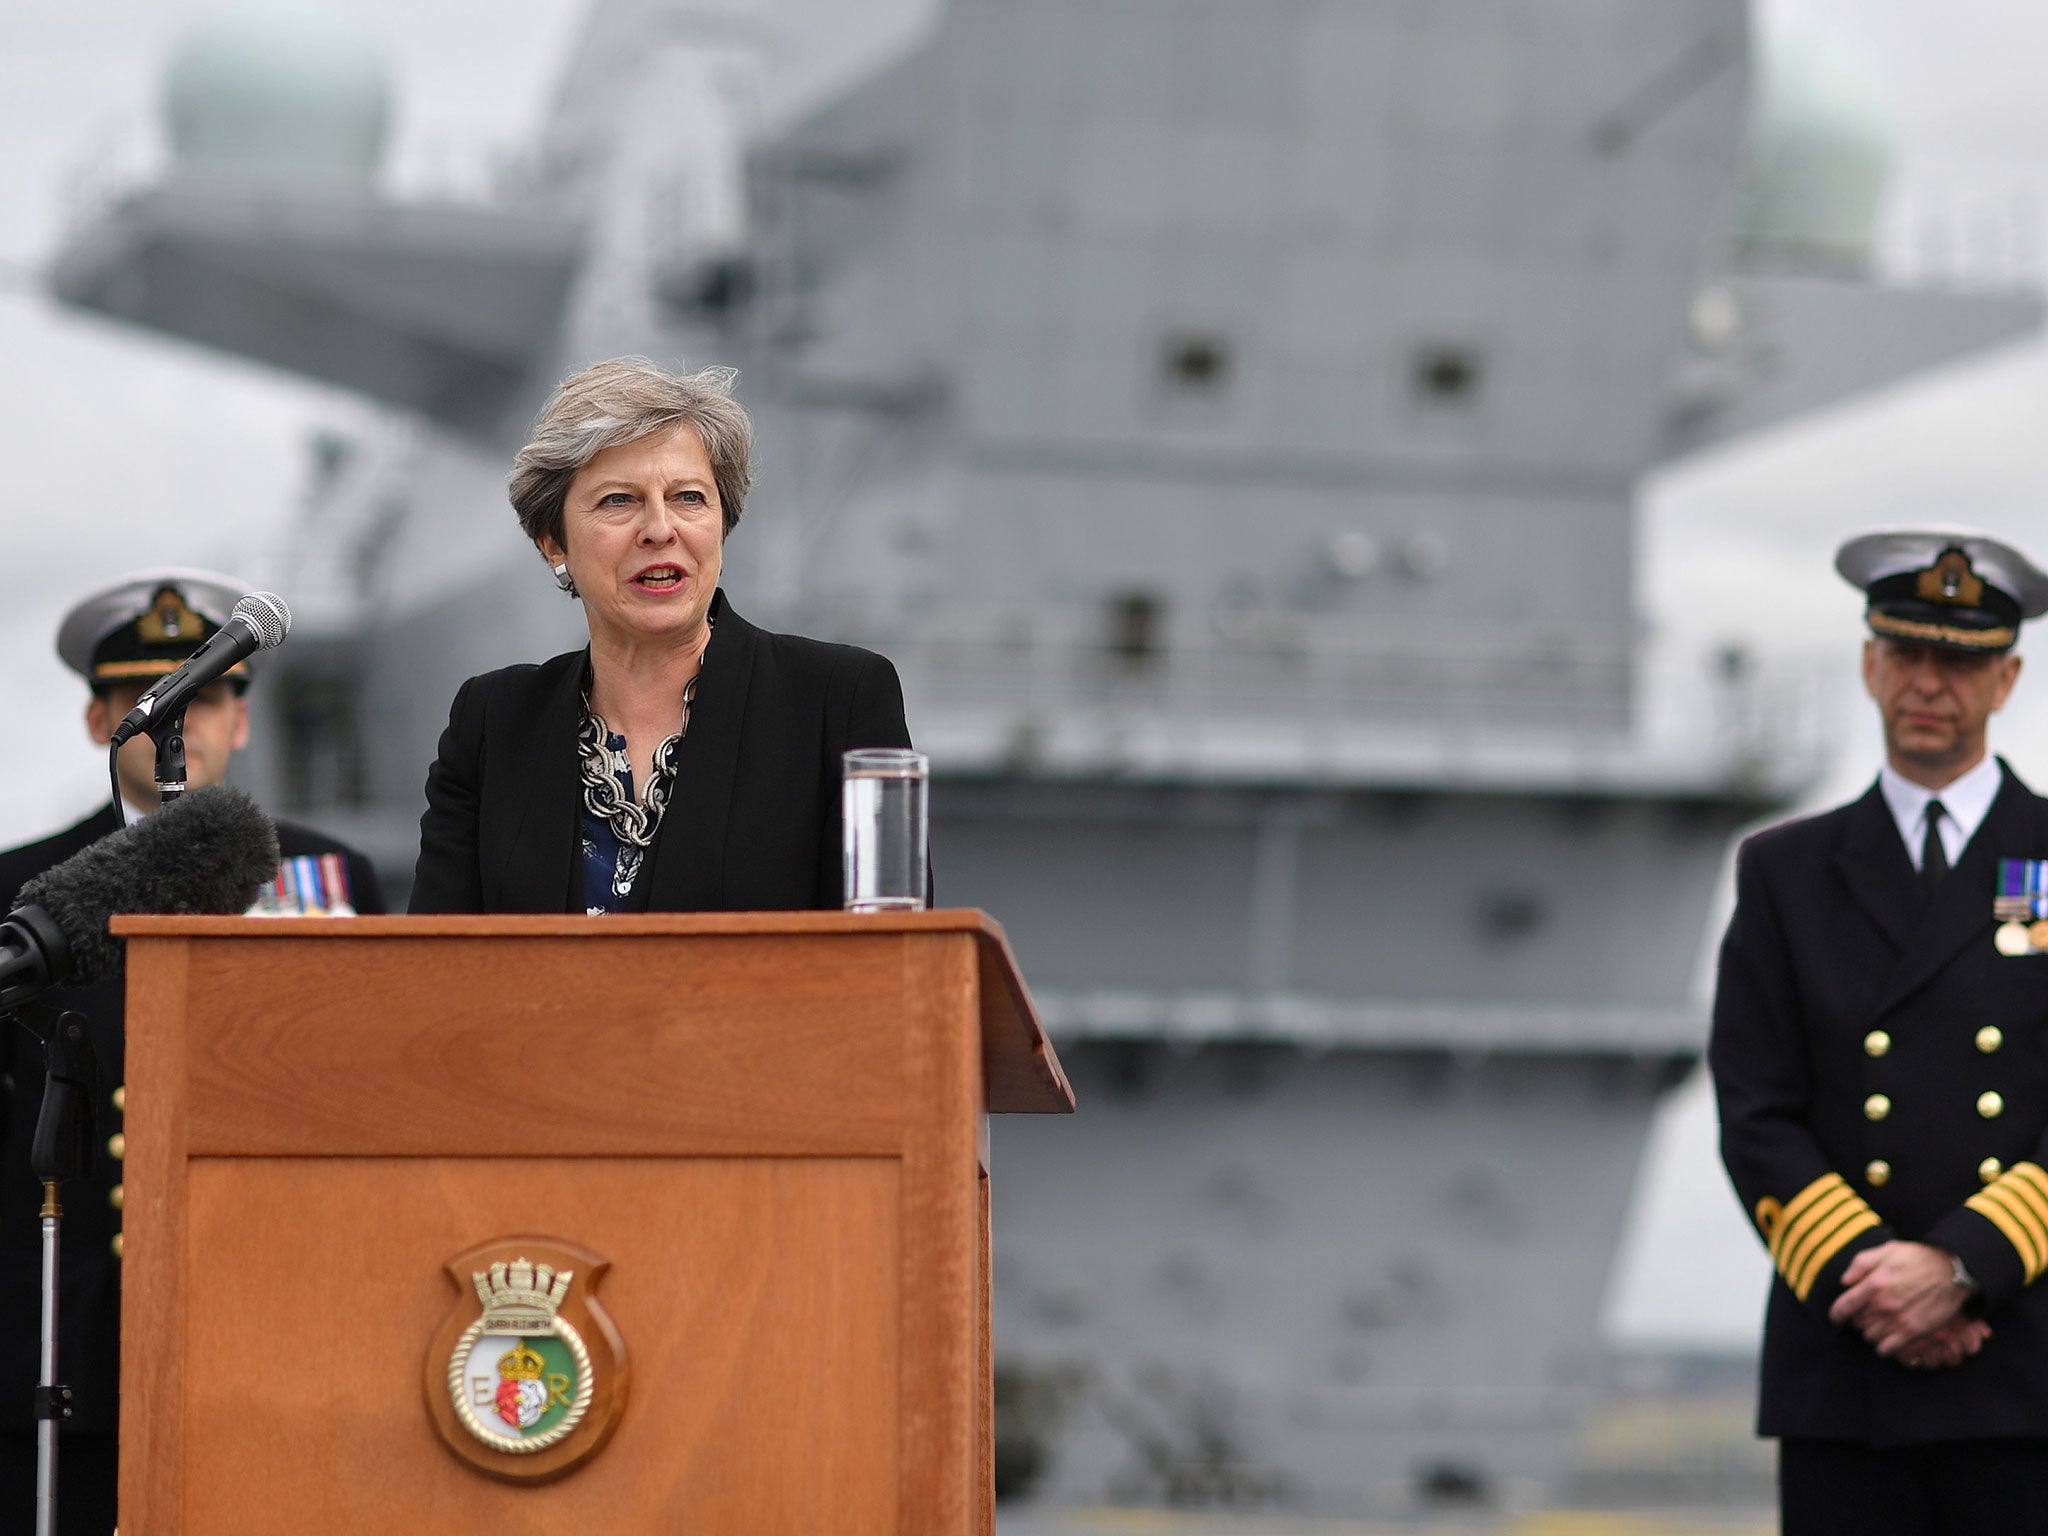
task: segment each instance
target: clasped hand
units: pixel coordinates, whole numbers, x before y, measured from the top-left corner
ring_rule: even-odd
[[[1857,1253],[1844,1273],[1844,1291],[1829,1310],[1832,1322],[1855,1326],[1880,1355],[1917,1369],[1955,1366],[1976,1353],[1992,1331],[1983,1321],[1961,1314],[1969,1293],[1955,1283],[1953,1258],[1946,1250],[1926,1244],[1893,1240]]]

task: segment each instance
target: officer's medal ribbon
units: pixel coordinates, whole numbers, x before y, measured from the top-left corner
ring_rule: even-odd
[[[2048,860],[2000,859],[1997,892],[1994,902],[1994,916],[2000,923],[1995,935],[1995,946],[2001,955],[2015,957],[2048,952]]]

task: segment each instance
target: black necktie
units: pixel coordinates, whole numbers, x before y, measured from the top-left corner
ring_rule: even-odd
[[[1926,827],[1923,840],[1920,873],[1924,891],[1931,898],[1950,868],[1940,830],[1940,821],[1947,812],[1938,799],[1929,802],[1926,811]]]

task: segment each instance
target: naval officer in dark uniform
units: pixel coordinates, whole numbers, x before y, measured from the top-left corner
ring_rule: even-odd
[[[1876,784],[1853,804],[1754,835],[1737,854],[1737,904],[1722,947],[1709,1058],[1719,1102],[1724,1163],[1776,1266],[1764,1331],[1759,1433],[1780,1439],[1780,1499],[1784,1533],[2048,1533],[2048,1285],[2035,1284],[2048,1268],[2048,836],[2048,804],[1987,750],[1988,723],[2017,685],[2019,624],[2048,610],[2048,578],[2009,545],[1974,531],[1941,528],[1865,535],[1842,546],[1836,568],[1868,596],[1863,681],[1881,716],[1887,759]]]
[[[58,1521],[62,1532],[106,1536],[115,1526],[119,1365],[121,1084],[123,998],[112,983],[50,992],[46,997],[89,1018],[103,1085],[113,1092],[96,1111],[105,1150],[95,1174],[63,1186],[59,1378],[76,1393],[76,1418],[60,1432]],[[39,1374],[41,1189],[30,1170],[29,1150],[43,1085],[39,1047],[20,1029],[0,1024],[0,1536],[28,1536],[34,1527],[36,1477],[32,1393]],[[59,626],[58,654],[90,687],[85,718],[90,737],[102,746],[145,688],[175,668],[217,630],[245,589],[230,576],[168,568],[129,577],[75,604]],[[384,906],[373,869],[359,854],[313,831],[278,823],[283,865],[258,907],[382,913]],[[23,883],[157,806],[153,743],[144,735],[128,742],[118,762],[123,812],[109,804],[55,836],[0,854],[0,898],[10,910]],[[195,697],[184,718],[189,783],[194,789],[220,781],[248,734],[245,663]]]

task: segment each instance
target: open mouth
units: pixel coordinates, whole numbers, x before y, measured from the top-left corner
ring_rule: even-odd
[[[634,579],[636,584],[656,591],[672,589],[683,582],[684,574],[680,568],[672,565],[658,565],[642,571]]]

